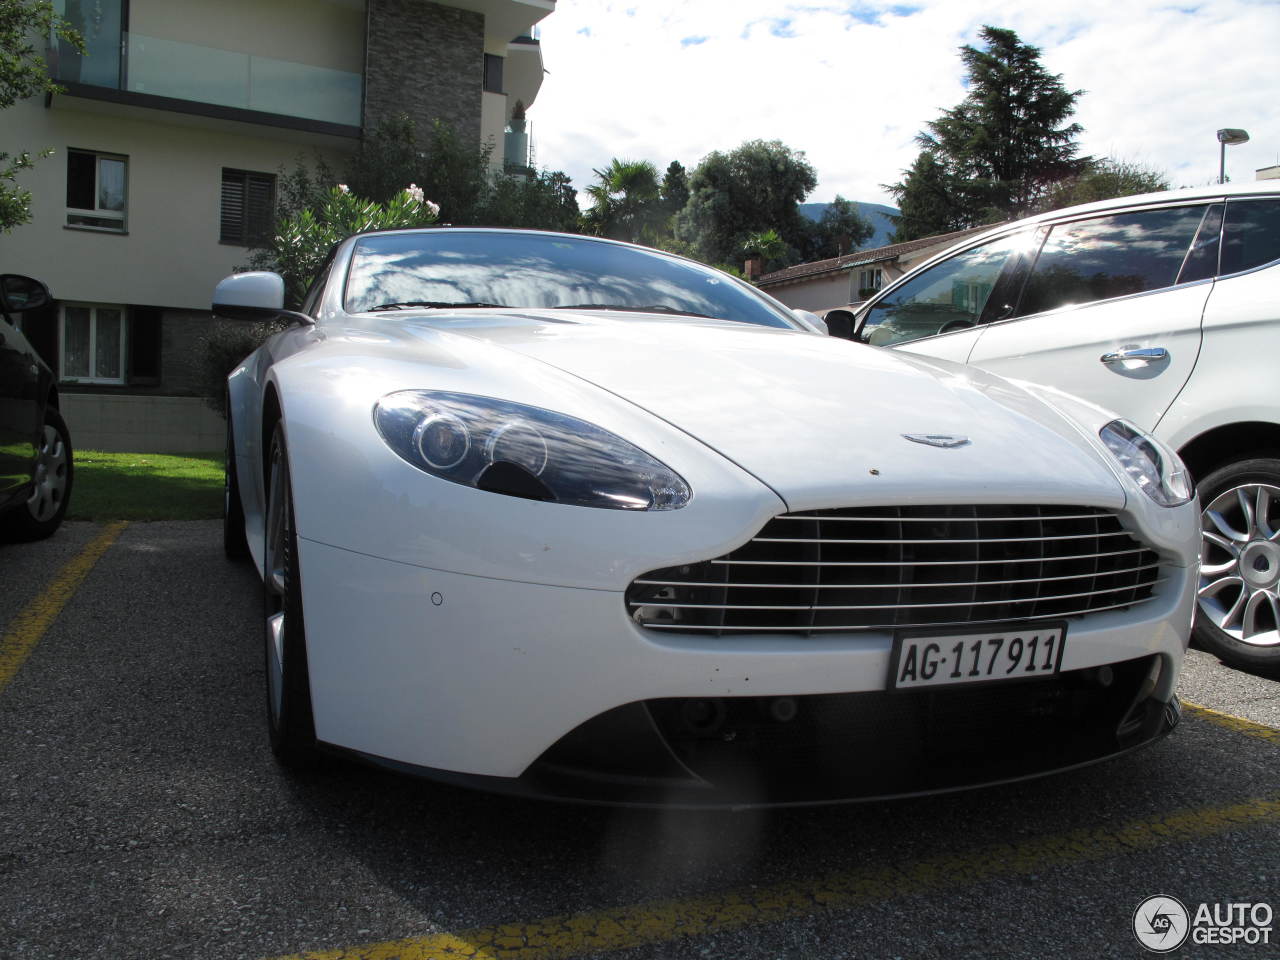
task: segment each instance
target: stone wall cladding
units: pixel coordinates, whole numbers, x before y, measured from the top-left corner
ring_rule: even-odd
[[[484,44],[484,16],[475,12],[446,7],[423,0],[368,0],[364,130],[372,132],[380,122],[401,113],[415,120],[420,138],[427,136],[436,118],[452,125],[461,142],[479,146]]]

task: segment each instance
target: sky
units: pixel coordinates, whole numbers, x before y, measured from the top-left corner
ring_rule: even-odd
[[[1082,153],[1137,162],[1163,171],[1175,187],[1217,182],[1219,160],[1218,128],[1244,128],[1251,142],[1227,148],[1227,175],[1235,182],[1255,179],[1255,169],[1280,163],[1280,0],[1108,0],[964,2],[960,0],[906,0],[900,3],[750,0],[561,0],[539,26],[546,77],[529,115],[538,166],[567,172],[580,192],[611,159],[650,160],[662,171],[675,159],[690,171],[712,150],[728,151],[751,139],[777,140],[806,154],[819,179],[810,201],[850,200],[893,204],[883,184],[896,183],[919,151],[913,140],[926,124],[965,96],[959,46],[979,43],[983,24],[1015,30],[1023,41],[1042,48],[1042,64],[1071,88],[1085,91],[1076,103]]]

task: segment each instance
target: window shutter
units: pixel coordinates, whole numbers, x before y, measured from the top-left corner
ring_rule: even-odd
[[[224,170],[222,176],[220,236],[221,243],[240,244],[245,242],[246,199],[246,178],[244,174],[237,171]]]
[[[249,173],[246,177],[247,183],[247,195],[244,240],[251,245],[264,245],[272,232],[274,216],[274,176]]]

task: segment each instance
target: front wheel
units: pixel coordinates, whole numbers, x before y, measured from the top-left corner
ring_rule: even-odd
[[[1260,458],[1229,463],[1206,476],[1198,487],[1202,510],[1202,555],[1195,634],[1196,642],[1231,666],[1280,673],[1280,459]]]
[[[18,507],[4,518],[6,538],[17,541],[33,541],[49,537],[58,529],[67,511],[72,487],[74,464],[69,432],[58,410],[51,406],[47,408],[36,454],[32,480],[32,492],[26,503]]]
[[[283,427],[277,422],[272,437],[269,456],[264,553],[265,662],[268,723],[271,748],[278,759],[287,766],[306,766],[314,759],[315,735],[309,682],[300,572],[289,467]]]

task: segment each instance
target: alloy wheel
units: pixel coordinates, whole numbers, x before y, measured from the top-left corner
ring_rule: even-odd
[[[68,450],[59,431],[52,424],[46,424],[43,429],[35,465],[33,491],[27,502],[28,510],[35,521],[42,523],[47,522],[55,516],[66,495],[68,476]]]
[[[1202,512],[1202,558],[1199,587],[1199,613],[1229,637],[1246,644],[1267,647],[1280,646],[1280,487],[1259,483],[1247,483],[1230,488],[1216,497]]]

